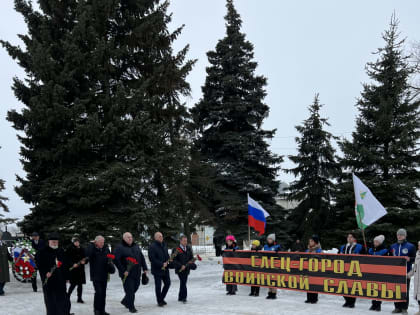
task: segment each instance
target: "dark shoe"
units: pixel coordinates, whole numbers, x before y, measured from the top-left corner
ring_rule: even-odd
[[[308,304],[312,302],[308,300],[307,300],[303,301]]]
[[[350,304],[346,307],[351,308],[355,308],[355,304]]]
[[[137,313],[138,312],[137,309],[133,308],[128,310],[130,311],[128,312],[133,313]]]
[[[0,292],[0,296],[4,296],[6,294],[4,292]]]
[[[162,302],[159,302],[158,305],[159,307],[163,307],[166,305]]]
[[[252,292],[248,295],[250,296],[254,296],[255,295],[254,292]]]
[[[272,295],[272,299],[277,299],[276,293],[273,293]]]
[[[110,313],[106,312],[104,312],[103,315],[110,315]]]
[[[376,311],[376,306],[372,305],[371,306],[369,309],[371,311]]]
[[[167,305],[167,302],[163,300],[162,303],[165,305]]]
[[[125,307],[128,308],[128,306],[124,303],[123,299],[120,303]]]
[[[315,301],[311,301],[310,304],[317,304],[318,300],[313,300]]]
[[[94,313],[94,315],[102,315],[100,311],[95,310]]]
[[[346,308],[350,306],[349,305],[347,302],[343,304],[342,307]]]
[[[80,298],[78,298],[77,301],[77,303],[82,303],[83,305],[84,301]]]
[[[379,305],[376,307],[376,311],[380,312],[381,310],[381,305]]]
[[[273,293],[269,292],[266,298],[267,299],[272,299],[272,294]]]

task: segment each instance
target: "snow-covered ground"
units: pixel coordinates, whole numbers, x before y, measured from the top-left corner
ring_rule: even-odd
[[[319,304],[312,305],[304,304],[307,294],[279,289],[278,300],[265,300],[267,289],[261,289],[260,297],[249,297],[250,287],[240,286],[237,296],[225,296],[225,287],[222,283],[222,277],[223,267],[220,259],[213,257],[207,258],[203,257],[203,261],[198,262],[199,268],[190,275],[188,286],[188,303],[184,305],[177,301],[179,282],[177,276],[171,271],[172,284],[166,299],[168,305],[163,308],[157,307],[154,295],[154,285],[152,276],[147,286],[141,286],[136,295],[136,300],[135,304],[140,314],[189,314],[193,315],[212,314],[252,315],[257,314],[308,314],[321,315],[370,314],[374,312],[368,311],[371,301],[359,299],[356,304],[356,308],[352,310],[342,308],[343,298],[337,296],[319,295]],[[42,292],[33,293],[30,284],[22,284],[13,279],[5,286],[6,295],[0,298],[0,315],[45,315]],[[120,303],[123,293],[121,282],[117,275],[113,275],[109,284],[107,294],[107,311],[113,315],[119,315],[130,314]],[[72,297],[72,311],[77,315],[93,315],[93,287],[90,281],[84,287],[83,297],[86,304],[76,304],[76,291]],[[382,312],[389,313],[393,310],[393,303],[383,303]],[[409,315],[418,311],[417,303],[411,299],[410,302]]]

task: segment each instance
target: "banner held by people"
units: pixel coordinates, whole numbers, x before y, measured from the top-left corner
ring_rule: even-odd
[[[223,283],[293,290],[336,295],[396,302],[405,301],[407,297],[406,260],[398,257],[328,254],[315,254],[275,252],[261,252],[237,250],[233,251],[224,251],[223,262],[224,268]]]

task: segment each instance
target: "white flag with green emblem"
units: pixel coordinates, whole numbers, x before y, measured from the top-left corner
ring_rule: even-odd
[[[359,228],[364,229],[388,213],[382,205],[375,197],[369,189],[357,176],[353,174],[353,178],[355,197],[356,202],[355,209],[357,221]]]

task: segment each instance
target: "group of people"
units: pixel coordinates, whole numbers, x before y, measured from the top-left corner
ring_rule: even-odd
[[[404,257],[407,261],[407,288],[410,288],[410,279],[414,276],[414,298],[418,301],[419,307],[419,312],[415,315],[420,315],[420,241],[418,244],[418,249],[416,252],[416,247],[411,243],[407,241],[407,231],[404,229],[399,229],[396,234],[397,241],[388,248],[384,244],[385,238],[382,234],[375,237],[371,248],[366,248],[357,242],[356,236],[352,233],[347,234],[347,242],[340,247],[339,254],[355,254],[389,256],[399,256]],[[318,253],[322,253],[319,235],[312,235],[306,247],[299,241],[295,243],[291,250],[295,252]],[[266,244],[262,247],[259,240],[253,240],[251,244],[251,250],[260,251],[273,251],[277,252],[282,250],[281,245],[276,243],[276,238],[275,234],[269,234],[266,239]],[[396,302],[392,314],[407,314],[409,302],[409,294],[407,294],[407,302]],[[239,249],[236,241],[233,235],[226,236],[226,245],[225,250],[235,250]],[[350,297],[344,297],[345,301],[342,307],[349,308],[355,308],[356,298]],[[314,304],[318,302],[318,294],[308,292],[305,303]],[[381,311],[381,301],[372,300],[370,311]],[[277,289],[269,287],[268,292],[267,299],[277,299]],[[227,295],[235,295],[238,287],[230,284],[226,286]],[[256,286],[251,286],[250,296],[259,296],[260,287]]]
[[[131,313],[138,313],[135,304],[135,295],[141,283],[145,286],[149,280],[147,274],[149,270],[145,258],[139,245],[135,243],[132,234],[128,232],[124,233],[121,241],[111,253],[109,247],[105,245],[105,238],[99,234],[86,248],[81,247],[80,241],[76,236],[72,240],[72,244],[65,250],[60,246],[58,233],[50,233],[46,242],[40,239],[39,234],[35,232],[32,236],[32,246],[37,251],[35,257],[36,266],[41,279],[47,315],[72,315],[70,298],[73,291],[77,288],[77,303],[84,303],[82,296],[83,286],[86,282],[85,269],[86,264],[90,264],[90,280],[92,281],[95,293],[93,306],[95,315],[110,315],[105,310],[107,284],[111,275],[117,271],[122,281],[122,286],[126,296],[120,302]],[[148,255],[151,266],[151,272],[154,278],[156,299],[158,307],[163,307],[167,304],[165,298],[171,284],[169,269],[174,269],[180,280],[178,300],[183,303],[187,303],[187,282],[190,271],[197,268],[192,249],[188,244],[187,236],[181,236],[178,247],[174,248],[169,256],[167,245],[164,242],[162,233],[156,232],[148,250]],[[0,233],[0,295],[4,295],[3,289],[6,282],[10,282],[8,263],[13,260],[6,245],[2,243]],[[31,279],[33,291],[38,291],[36,275]]]

